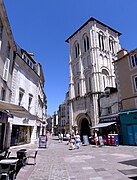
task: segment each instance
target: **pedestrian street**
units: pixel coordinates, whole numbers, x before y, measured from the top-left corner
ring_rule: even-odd
[[[49,139],[48,148],[39,148],[33,145],[26,145],[25,149],[26,148],[38,148],[38,153],[36,161],[36,165],[27,165],[21,169],[17,175],[16,179],[19,180],[28,180],[26,179],[33,180],[120,180],[133,179],[137,179],[137,146],[109,146],[97,147],[94,145],[82,146],[78,149],[73,150],[69,150],[69,145],[66,144],[66,140],[59,144],[58,138],[54,136]],[[13,148],[12,153],[16,150]]]

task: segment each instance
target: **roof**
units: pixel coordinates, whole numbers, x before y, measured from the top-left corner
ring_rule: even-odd
[[[121,34],[121,33],[110,27],[96,19],[92,17],[90,17],[82,26],[69,37],[66,41],[67,42],[69,42],[69,38],[70,39],[79,31],[91,21],[95,21],[102,25],[107,27],[113,31],[117,33],[118,33],[119,37]]]

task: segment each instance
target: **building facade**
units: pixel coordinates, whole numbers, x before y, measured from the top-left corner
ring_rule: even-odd
[[[115,61],[115,68],[118,91],[119,91],[120,107],[120,111],[119,113],[122,131],[122,136],[123,144],[136,145],[137,145],[137,99],[137,49],[135,49],[130,52],[124,49],[122,49],[122,50],[118,52],[118,60]]]
[[[11,81],[13,70],[15,58],[16,45],[14,41],[14,40],[10,26],[7,16],[5,8],[2,0],[0,0],[0,151],[9,147],[9,143],[10,137],[6,135],[9,134],[10,127],[10,123],[8,121],[9,114],[8,113],[3,107],[5,104],[2,103],[2,101],[10,102],[11,97],[12,93],[11,88]]]
[[[26,51],[17,46],[17,50],[16,54],[14,70],[13,71],[12,82],[12,86],[11,91],[12,89],[11,103],[15,104],[19,106],[23,106],[30,114],[30,116],[29,117],[21,115],[22,116],[18,117],[17,118],[16,113],[11,123],[12,124],[11,129],[11,145],[23,144],[28,143],[34,143],[38,138],[40,134],[45,133],[42,130],[44,118],[43,118],[46,112],[46,97],[44,91],[44,77],[42,73],[42,70],[41,65],[34,60],[34,55],[26,52]]]
[[[66,116],[66,105],[67,104],[63,103],[59,105],[58,114],[58,129],[59,133],[61,133],[65,134],[65,130]]]
[[[37,138],[41,132],[44,133],[46,126],[45,127],[47,105],[46,96],[44,92],[44,77],[41,65],[35,61],[32,53],[28,53],[17,45],[14,40],[6,12],[4,4],[2,0],[0,0],[0,152],[10,147],[10,143],[13,145],[17,144],[21,144],[28,143],[36,141]]]
[[[58,135],[58,111],[55,111],[53,115],[53,135],[56,135],[54,136]]]
[[[79,132],[81,136],[86,135],[91,136],[91,127],[95,125],[99,122],[98,107],[98,98],[100,93],[104,91],[105,87],[115,87],[115,77],[114,70],[113,61],[117,59],[117,53],[121,47],[119,41],[119,37],[121,34],[117,31],[97,20],[93,18],[91,18],[84,24],[74,33],[65,41],[69,43],[69,58],[70,73],[69,96],[69,113],[70,111],[69,119],[71,126],[71,131]]]

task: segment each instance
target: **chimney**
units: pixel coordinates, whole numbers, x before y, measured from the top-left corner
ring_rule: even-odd
[[[126,55],[128,52],[126,49],[122,49],[117,53],[118,55],[118,59],[119,59]]]

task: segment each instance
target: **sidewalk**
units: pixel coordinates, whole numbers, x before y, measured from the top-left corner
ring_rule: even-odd
[[[116,146],[118,147],[113,146],[95,147],[94,145],[82,146],[78,149],[73,150],[69,150],[69,146],[65,142],[59,143],[56,137],[51,137],[53,138],[49,139],[48,146],[47,148],[38,148],[37,145],[28,145],[21,147],[16,147],[11,149],[12,153],[16,153],[17,149],[23,148],[32,149],[38,149],[37,161],[36,165],[27,165],[20,170],[17,176],[16,180],[120,180],[133,179],[137,179],[137,147],[133,146]]]

